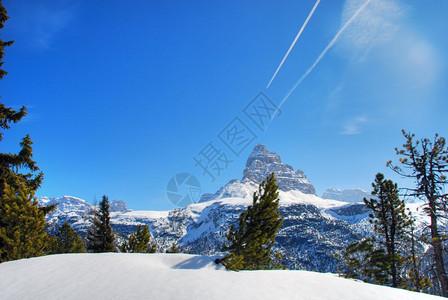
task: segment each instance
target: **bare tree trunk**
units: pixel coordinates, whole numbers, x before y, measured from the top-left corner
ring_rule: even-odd
[[[414,270],[415,287],[418,292],[420,292],[422,289],[421,284],[420,280],[421,281],[416,259],[415,248],[414,229],[412,225],[411,230],[411,247],[412,262]]]
[[[431,243],[434,249],[435,264],[436,270],[438,276],[441,289],[441,296],[448,297],[448,278],[446,272],[444,261],[443,254],[442,242],[438,231],[437,224],[437,217],[435,214],[434,210],[431,210],[431,223],[430,227],[432,240]]]

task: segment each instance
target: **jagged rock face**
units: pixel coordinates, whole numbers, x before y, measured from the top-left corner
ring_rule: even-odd
[[[285,219],[282,226],[277,235],[275,250],[279,251],[282,255],[284,264],[290,269],[303,269],[321,272],[337,272],[337,261],[334,257],[334,254],[339,253],[345,249],[349,244],[359,240],[360,238],[354,226],[337,219],[330,219],[324,216],[320,210],[314,205],[297,204],[284,207],[280,207],[280,212]]]
[[[361,215],[366,213],[370,211],[364,204],[352,204],[354,205],[349,205],[345,206],[335,209],[333,209],[334,212],[340,216],[350,216]]]
[[[136,231],[139,224],[149,226],[152,238],[157,244],[157,251],[162,252],[171,247],[173,243],[177,243],[186,233],[187,226],[192,223],[192,213],[186,210],[177,208],[167,212],[165,216],[159,215],[151,215],[151,211],[149,214],[140,214],[137,212],[131,211],[127,213],[115,213],[111,215],[111,225],[114,231],[120,235],[125,237]]]
[[[254,192],[258,190],[258,184],[248,180],[243,180],[243,182],[236,179],[233,179],[226,184],[222,187],[214,194],[207,193],[203,194],[199,202],[205,202],[218,199],[235,197],[240,198],[252,197]]]
[[[57,197],[53,198],[46,197],[42,197],[38,200],[41,204],[48,205],[57,204],[57,205],[54,211],[55,214],[62,212],[83,213],[88,211],[94,207],[91,204],[84,200],[76,197],[68,196],[61,197]]]
[[[135,231],[138,224],[145,224],[149,225],[152,238],[157,242],[158,250],[162,252],[176,243],[182,252],[196,254],[215,254],[221,251],[223,243],[226,242],[226,234],[232,224],[237,223],[239,215],[252,203],[252,193],[258,185],[248,181],[244,183],[237,180],[229,183],[218,191],[217,199],[202,203],[195,204],[182,209],[178,208],[165,212],[138,211],[118,212],[111,212],[111,224],[116,233],[119,240]],[[336,272],[337,263],[333,256],[344,248],[348,243],[358,240],[360,231],[365,231],[362,220],[366,218],[365,208],[358,204],[345,204],[341,202],[341,206],[334,207],[330,206],[318,207],[312,204],[303,204],[300,197],[308,197],[318,202],[319,198],[294,191],[280,192],[280,211],[285,220],[277,236],[275,251],[279,251],[283,258],[283,262],[289,269],[302,269],[327,272]],[[90,225],[89,214],[92,205],[83,200],[73,197],[63,197],[50,200],[46,198],[39,199],[42,204],[60,203],[59,209],[46,218],[48,222],[60,225],[66,220],[84,238]],[[295,199],[297,194],[297,203],[292,203],[290,199]],[[283,197],[289,197],[289,202]]]
[[[175,209],[166,213],[162,212],[154,212],[144,213],[134,212],[126,207],[126,202],[119,200],[111,200],[110,207],[111,225],[116,234],[116,238],[120,240],[132,233],[135,232],[139,224],[148,225],[152,234],[158,245],[158,251],[163,251],[168,248],[186,234],[186,228],[192,221],[192,217],[190,212],[182,209]],[[81,238],[85,238],[91,225],[91,218],[90,214],[94,206],[85,200],[70,196],[56,198],[42,197],[38,199],[39,203],[44,206],[54,204],[58,204],[53,212],[46,216],[46,220],[48,224],[47,231],[53,234],[64,222],[68,222]]]
[[[110,201],[110,207],[109,211],[112,212],[126,212],[130,211],[127,207],[126,202],[122,200],[114,200]]]
[[[199,203],[192,204],[186,207],[164,212],[138,211],[127,210],[124,201],[111,201],[111,224],[119,239],[134,232],[139,224],[149,224],[152,237],[158,243],[158,251],[165,251],[175,242],[182,252],[196,254],[215,254],[221,251],[223,245],[226,241],[226,235],[231,225],[237,223],[238,217],[252,202],[252,197],[258,186],[271,172],[275,173],[279,187],[280,209],[281,215],[285,218],[276,240],[275,251],[279,251],[283,258],[283,263],[291,269],[302,269],[329,272],[337,272],[337,263],[332,254],[340,252],[348,244],[371,232],[371,226],[365,221],[368,213],[362,204],[349,204],[332,200],[324,200],[316,196],[314,187],[307,179],[301,170],[296,171],[289,165],[282,163],[279,155],[268,151],[264,145],[257,145],[248,159],[242,180],[232,180],[213,194],[204,194]],[[67,220],[81,236],[85,235],[90,225],[89,215],[92,205],[83,200],[73,197],[54,198],[40,198],[41,204],[46,205],[59,201],[60,205],[56,211],[47,217],[47,221],[60,225]]]
[[[243,182],[247,180],[259,184],[269,176],[273,172],[277,179],[277,184],[279,185],[279,189],[285,191],[294,190],[298,190],[306,194],[316,194],[314,186],[308,180],[302,170],[299,169],[295,171],[292,166],[282,163],[280,156],[274,152],[269,152],[264,145],[258,144],[254,148],[247,161],[246,166],[243,172],[243,176],[242,180]]]
[[[290,269],[303,269],[324,272],[337,272],[337,261],[332,255],[341,252],[348,244],[360,239],[355,226],[345,221],[326,217],[315,205],[297,204],[280,206],[281,215],[285,218],[276,240],[275,251],[281,253],[285,265]],[[187,234],[181,239],[179,243],[183,252],[211,255],[221,251],[223,244],[227,242],[226,235],[232,224],[237,224],[239,215],[247,208],[240,203],[231,204],[215,201],[205,208],[201,213],[187,228]]]
[[[325,199],[331,199],[345,202],[354,203],[363,202],[363,199],[366,198],[372,197],[371,194],[361,189],[352,189],[342,190],[335,188],[327,188],[321,197]]]
[[[39,203],[44,206],[48,205],[57,204],[56,209],[45,217],[48,224],[48,231],[53,232],[64,223],[67,222],[76,230],[81,237],[85,236],[90,225],[89,221],[89,214],[93,207],[94,206],[82,199],[70,196],[65,196],[53,198],[43,197],[39,198]]]

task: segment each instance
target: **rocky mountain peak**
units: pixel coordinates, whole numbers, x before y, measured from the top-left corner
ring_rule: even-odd
[[[268,150],[265,145],[259,144],[254,147],[254,148],[247,161],[246,166],[243,172],[243,176],[242,181],[251,181],[258,184],[262,182],[270,173],[274,172],[280,190],[286,191],[293,190],[298,190],[306,194],[316,194],[314,186],[308,180],[302,170],[296,170],[291,166],[285,163],[282,163],[280,156],[276,153]]]
[[[121,200],[113,200],[111,201],[110,202],[110,212],[120,212],[125,213],[131,210],[127,208],[127,205],[125,201]]]

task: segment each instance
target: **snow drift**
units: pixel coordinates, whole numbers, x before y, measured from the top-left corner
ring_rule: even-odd
[[[66,254],[19,260],[0,264],[0,288],[3,299],[210,299],[345,299],[349,300],[388,299],[438,299],[438,297],[340,278],[333,274],[325,274],[306,271],[246,271],[238,272],[226,271],[222,267],[215,265],[213,257],[182,254],[136,254],[107,253],[103,254]]]

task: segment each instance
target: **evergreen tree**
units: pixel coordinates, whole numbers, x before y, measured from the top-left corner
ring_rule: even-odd
[[[22,185],[25,185],[29,190],[36,191],[41,185],[43,178],[43,173],[41,172],[36,175],[33,173],[39,170],[35,162],[32,158],[33,155],[32,150],[32,142],[30,136],[28,135],[20,142],[21,149],[18,154],[4,153],[0,153],[0,197],[2,197],[4,188],[6,184],[16,189],[20,189]],[[46,213],[47,213],[53,210],[56,205],[41,209]],[[20,170],[30,170],[25,173],[20,172]],[[1,118],[1,111],[0,116]]]
[[[111,227],[109,211],[110,207],[108,197],[104,195],[102,199],[99,204],[99,209],[93,211],[93,218],[91,227],[87,235],[87,250],[94,253],[109,252],[117,252],[114,242],[115,242],[115,238]]]
[[[434,263],[438,282],[434,282],[439,288],[442,296],[448,297],[448,277],[445,266],[445,260],[443,252],[443,243],[445,238],[441,233],[441,219],[446,218],[448,210],[448,196],[445,192],[448,181],[446,176],[448,168],[448,149],[445,138],[440,137],[436,134],[433,141],[426,138],[420,140],[414,141],[415,134],[406,133],[403,129],[402,133],[407,140],[402,149],[395,148],[397,154],[402,167],[392,165],[391,161],[387,162],[389,167],[401,176],[414,180],[415,187],[406,189],[409,196],[418,198],[424,201],[425,205],[424,209],[430,220],[429,226],[431,237],[429,242],[434,252]]]
[[[273,249],[276,236],[283,222],[279,210],[278,187],[273,172],[267,179],[260,184],[258,191],[253,194],[253,204],[244,212],[240,215],[237,229],[233,224],[227,236],[230,246],[224,245],[223,250],[230,252],[222,259],[216,261],[221,262],[225,265],[227,269],[236,270],[248,270],[269,269],[284,268],[280,263],[281,258],[279,254],[274,254]]]
[[[370,222],[373,223],[375,232],[379,234],[381,243],[386,250],[388,259],[390,266],[389,273],[390,277],[390,286],[397,287],[400,282],[398,269],[404,259],[400,252],[399,248],[400,242],[403,242],[405,238],[412,221],[406,213],[404,201],[400,199],[397,185],[390,180],[385,180],[383,174],[378,173],[373,184],[373,189],[372,194],[373,198],[369,199],[364,198],[365,205],[373,212],[370,215]]]
[[[5,184],[7,184],[15,189],[21,189],[23,184],[24,184],[33,191],[37,190],[42,181],[43,177],[42,172],[35,176],[31,173],[40,170],[32,158],[32,141],[28,134],[20,143],[21,149],[19,154],[4,153],[0,153],[0,200],[3,195],[5,188]],[[10,124],[19,122],[26,114],[26,107],[24,106],[17,111],[11,108],[0,102],[0,129],[6,130],[10,128]],[[3,41],[0,37],[0,79],[3,79],[7,72],[2,68],[4,63],[3,61],[5,48],[12,45],[14,41]],[[0,30],[4,28],[4,24],[9,18],[7,12],[0,0]],[[23,174],[18,171],[22,170],[30,170],[30,172]],[[0,131],[0,143],[3,139],[3,133]]]
[[[11,46],[14,42],[15,41],[3,41],[0,37],[0,79],[2,79],[5,75],[9,74],[3,69],[2,69],[4,62],[3,63],[4,51],[5,47],[7,47]],[[1,0],[0,1],[0,30],[4,28],[4,23],[10,18],[7,16],[7,12],[3,5]],[[1,132],[0,134],[0,141],[1,139]],[[1,128],[3,126],[1,125],[0,125]]]
[[[39,207],[34,198],[34,194],[41,184],[43,177],[41,172],[36,175],[33,174],[39,170],[33,158],[31,138],[27,135],[20,144],[21,149],[18,154],[6,153],[0,153],[0,254],[0,261],[36,256],[44,254],[49,245],[49,236],[41,230],[45,223],[45,214],[51,212],[55,206]],[[19,122],[27,113],[24,106],[17,111],[0,102],[0,130],[8,130],[11,124]],[[8,73],[3,68],[4,48],[12,45],[13,41],[4,41],[0,38],[0,80]],[[0,0],[0,30],[4,28],[4,24],[8,19],[7,12]],[[0,132],[0,143],[3,138],[3,132]]]
[[[178,253],[180,252],[178,248],[174,242],[173,242],[172,246],[168,249],[167,248],[166,253]]]
[[[34,198],[34,192],[30,190],[23,184],[18,190],[6,184],[5,185],[0,204],[0,221],[2,225],[0,228],[0,262],[44,255],[48,252],[50,239],[45,230],[46,225],[44,212],[39,209],[37,201]]]
[[[409,255],[404,262],[407,264],[404,269],[402,288],[414,291],[421,292],[428,292],[431,287],[430,281],[428,277],[422,274],[421,269],[422,269],[422,265],[417,256],[417,248],[414,230],[414,224],[415,220],[413,218],[410,228],[410,248],[411,250]]]
[[[342,256],[342,259],[345,263],[348,269],[348,271],[345,276],[347,278],[358,278],[368,282],[379,284],[384,284],[388,278],[388,271],[390,268],[390,261],[385,250],[380,248],[375,247],[377,244],[374,238],[368,238],[349,245],[345,250]]]
[[[78,235],[74,229],[70,226],[68,222],[65,222],[58,230],[55,235],[53,241],[52,254],[63,253],[85,253],[86,251],[82,239]]]
[[[156,243],[150,244],[151,237],[148,224],[143,227],[139,224],[136,231],[129,236],[128,242],[125,241],[122,245],[120,249],[122,252],[137,253],[155,253],[157,245]]]

